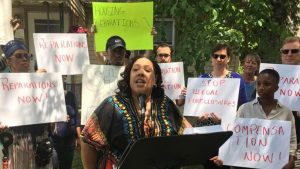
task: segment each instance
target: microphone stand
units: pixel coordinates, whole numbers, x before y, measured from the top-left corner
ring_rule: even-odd
[[[142,132],[142,136],[145,136],[144,129],[145,112],[145,103],[146,95],[144,94],[139,94],[138,98],[140,106],[141,112],[141,122]]]
[[[0,134],[0,141],[3,146],[2,152],[3,152],[2,164],[3,168],[4,169],[8,169],[8,157],[9,153],[8,148],[13,142],[13,138],[12,134],[11,134],[7,132],[4,132]]]

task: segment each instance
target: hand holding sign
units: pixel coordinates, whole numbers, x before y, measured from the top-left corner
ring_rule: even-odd
[[[198,117],[198,123],[197,127],[200,127],[208,125],[216,125],[221,124],[221,118],[217,113],[213,112],[205,112],[203,113],[202,114],[202,115]]]
[[[43,123],[63,121],[65,120],[66,113],[62,79],[60,74],[32,73],[0,73],[0,89],[1,93],[0,98],[0,118],[2,123],[8,126],[17,126]],[[6,126],[0,126],[0,130]],[[6,106],[11,105],[13,106]]]
[[[157,32],[155,27],[152,27],[151,32],[152,37],[153,36],[157,35]]]
[[[217,113],[211,113],[210,116],[211,114],[211,118],[214,123],[219,124],[221,123],[221,118],[218,114],[217,116]]]
[[[127,45],[127,49],[132,50],[149,49],[153,49],[153,37],[150,33],[153,26],[153,2],[126,3],[117,3],[97,2],[93,2],[93,18],[94,22],[97,27],[97,33],[95,33],[95,37],[96,51],[105,51],[105,43],[109,37],[117,35],[125,39]]]
[[[198,118],[200,122],[206,123],[208,121],[209,113],[206,112],[202,114],[203,115],[198,117],[200,118]]]
[[[277,120],[270,120],[251,118],[237,118],[234,124],[229,127],[233,130],[233,135],[220,147],[219,152],[219,156],[223,161],[225,165],[246,167],[257,168],[267,168],[278,169],[283,167],[288,162],[291,133],[291,122],[287,121]]]
[[[223,165],[223,161],[217,156],[214,157],[210,159],[210,160],[218,166],[222,166]]]
[[[6,128],[7,130],[7,126],[2,124],[0,121],[0,133],[2,133]]]
[[[89,58],[87,42],[86,34],[64,33],[37,33],[33,34],[34,40],[35,49],[37,57],[37,62],[39,67],[47,69],[47,72],[58,72],[64,75],[68,75],[81,74],[83,66],[89,64]]]
[[[204,127],[207,125],[213,125],[220,124],[222,118],[222,127],[226,127],[226,124],[231,123],[235,118],[238,96],[240,80],[235,78],[189,78],[188,80],[187,95],[185,100],[184,115],[187,116],[193,116],[200,117],[199,124],[200,126]],[[201,124],[205,122],[208,124]],[[208,112],[208,114],[205,113]],[[200,121],[203,120],[203,122]]]
[[[173,62],[171,63],[159,63],[159,65],[161,69],[163,83],[163,87],[166,95],[172,99],[183,99],[179,97],[182,95],[182,91],[184,93],[187,91],[183,89],[185,88],[184,84],[184,74],[183,63],[181,62]]]
[[[20,26],[21,24],[21,19],[20,19],[16,16],[14,17],[10,20],[11,25],[12,25],[14,33]]]
[[[116,94],[114,93],[117,88],[117,83],[120,78],[121,78],[120,74],[124,71],[124,67],[119,66],[105,65],[86,65],[83,70],[82,87],[82,107],[81,120],[81,124],[85,124],[87,120],[90,115],[103,100],[107,97]]]
[[[181,90],[181,92],[179,96],[180,99],[184,99],[186,96],[187,88],[185,87],[184,86]]]
[[[279,88],[276,92],[275,94],[275,98],[292,110],[295,111],[299,111],[300,109],[300,103],[299,105],[300,99],[300,81],[299,77],[300,69],[300,65],[292,65],[278,64],[274,64],[262,63],[259,70],[269,69],[273,69],[277,71],[279,73],[280,77]]]

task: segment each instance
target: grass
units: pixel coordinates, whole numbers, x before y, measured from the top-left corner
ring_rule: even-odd
[[[83,168],[80,155],[80,151],[76,150],[78,151],[75,151],[75,152],[72,165],[72,169],[83,169]]]

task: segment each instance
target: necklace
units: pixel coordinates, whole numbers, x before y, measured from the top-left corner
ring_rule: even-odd
[[[132,99],[130,99],[131,107],[132,107],[133,115],[138,127],[139,134],[142,136],[144,135],[143,132],[143,120],[141,120],[145,118],[141,116],[143,116],[140,109],[140,105],[139,104],[135,104],[137,103]]]
[[[232,76],[232,72],[230,71],[228,71],[226,75],[222,77],[219,76],[219,77],[214,76],[214,74],[212,72],[208,74],[208,77],[211,78],[231,78]]]

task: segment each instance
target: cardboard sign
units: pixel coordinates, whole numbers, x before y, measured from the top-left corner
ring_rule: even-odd
[[[87,43],[86,34],[70,33],[33,33],[34,40],[34,44],[36,53],[37,63],[39,68],[43,68],[47,70],[47,72],[58,72],[64,75],[69,75],[82,74],[82,70],[83,66],[89,64],[88,44]]]
[[[117,88],[117,83],[121,78],[120,73],[124,71],[124,66],[101,65],[86,65],[84,68],[83,72],[82,83],[82,103],[81,124],[83,124],[84,125],[91,114],[101,103],[104,99],[108,97],[108,96],[115,95],[115,91]]]
[[[152,37],[151,32],[153,25],[153,2],[124,3],[93,2],[93,19],[97,29],[97,33],[95,33],[95,37],[96,51],[105,51],[106,41],[112,36],[116,35],[121,37],[125,40],[126,44],[126,48],[129,50],[136,50],[153,49],[153,35]]]
[[[240,82],[240,79],[236,78],[188,78],[187,92],[185,101],[184,112],[184,116],[197,116],[197,117],[206,113],[210,114],[213,113],[221,118],[222,122],[222,127],[227,126],[227,124],[232,122],[235,119],[237,107]]]
[[[275,64],[271,64],[263,63],[261,64],[260,65],[260,71],[264,70],[265,69],[273,69],[277,71],[279,73],[280,77],[279,88],[275,94],[275,98],[279,100],[279,101],[290,109],[294,111],[299,111],[300,109],[300,75],[300,65],[295,65]]]
[[[12,17],[12,4],[11,0],[0,0],[1,11],[0,14],[0,26],[1,24],[0,31],[0,44],[3,45],[4,45],[9,41],[14,39],[13,30],[13,29],[11,25],[10,21]]]
[[[165,94],[173,100],[175,99],[179,99],[181,94],[181,90],[185,87],[184,80],[184,74],[183,63],[181,62],[173,62],[171,63],[160,63],[159,65],[161,69],[163,81],[164,88]]]
[[[0,115],[1,123],[8,126],[17,126],[34,124],[54,122],[62,121],[66,121],[67,116],[66,109],[63,86],[62,79],[61,75],[57,74],[33,73],[0,73]]]
[[[254,168],[264,168],[281,169],[288,162],[289,158],[289,154],[291,131],[291,122],[287,121],[271,120],[258,119],[242,118],[237,118],[235,122],[232,126],[229,126],[229,129],[233,131],[233,135],[223,144],[219,150],[219,156],[223,161],[225,165],[245,167]]]

